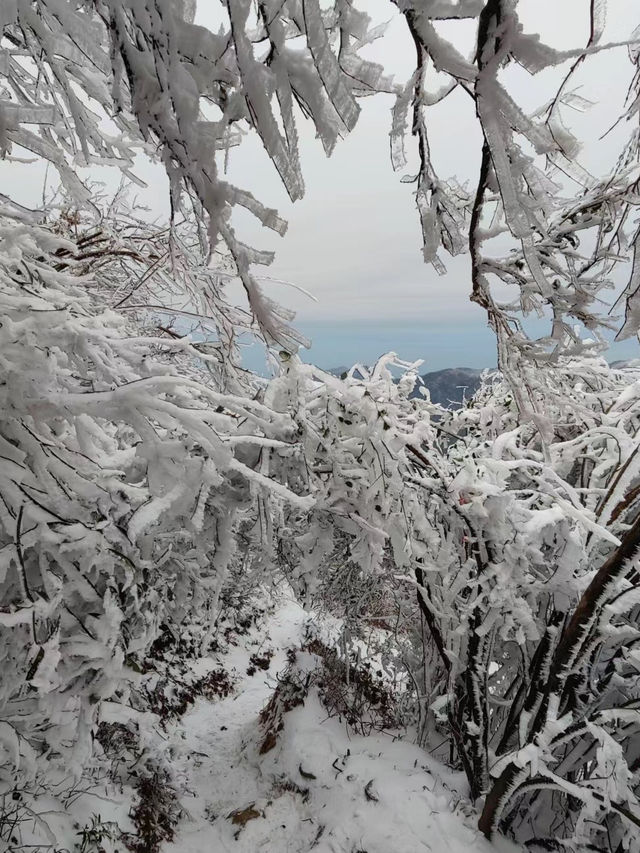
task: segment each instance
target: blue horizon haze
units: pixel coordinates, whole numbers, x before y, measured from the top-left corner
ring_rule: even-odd
[[[392,351],[405,361],[423,360],[420,373],[463,367],[479,369],[496,367],[496,344],[492,331],[482,323],[449,324],[441,323],[432,326],[407,320],[373,318],[369,320],[306,320],[294,321],[294,327],[312,341],[310,350],[301,349],[300,354],[303,361],[314,364],[323,369],[349,367],[356,363],[371,364],[381,355]],[[637,339],[632,339],[612,344],[604,356],[610,361],[638,358],[640,354]],[[248,344],[243,351],[243,361],[246,367],[262,374],[266,371],[266,360],[261,346]]]

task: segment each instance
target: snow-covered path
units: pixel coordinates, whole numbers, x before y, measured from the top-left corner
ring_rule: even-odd
[[[163,847],[164,853],[227,853],[307,853],[475,853],[517,850],[505,841],[491,845],[475,830],[473,815],[466,817],[455,789],[455,775],[430,761],[426,754],[412,744],[382,736],[351,737],[337,720],[328,718],[313,690],[303,705],[289,712],[275,748],[263,756],[258,756],[258,716],[275,688],[277,675],[286,665],[286,649],[299,645],[306,616],[297,603],[284,601],[259,631],[253,630],[224,660],[236,670],[237,682],[232,696],[214,702],[199,699],[169,734],[178,746],[174,769],[186,788],[181,801],[188,813],[179,824],[174,842]],[[268,672],[247,673],[249,658],[257,649],[274,651]],[[230,819],[232,813],[239,815],[237,824]]]
[[[234,835],[239,828],[227,819],[227,815],[236,809],[264,799],[271,786],[270,781],[262,778],[258,767],[247,759],[247,748],[257,737],[258,715],[276,686],[275,675],[286,666],[286,649],[299,644],[302,626],[306,617],[303,610],[293,602],[284,602],[270,618],[262,633],[263,649],[273,648],[274,654],[268,672],[258,669],[254,676],[246,675],[250,656],[258,647],[242,643],[225,656],[225,666],[235,669],[238,679],[234,692],[226,698],[212,702],[201,699],[183,717],[173,733],[174,737],[183,741],[180,773],[184,778],[187,791],[193,795],[192,801],[187,795],[182,801],[190,817],[181,823],[174,843],[164,848],[182,853],[232,850],[236,853],[270,848],[264,845],[244,844],[246,837],[253,834],[242,830],[235,840]],[[273,851],[297,850],[289,845],[278,846],[275,837]],[[267,844],[272,831],[263,839]]]

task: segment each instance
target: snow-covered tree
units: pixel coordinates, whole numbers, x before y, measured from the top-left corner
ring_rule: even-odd
[[[262,294],[250,266],[270,262],[270,255],[248,248],[234,232],[230,216],[235,205],[246,208],[267,227],[283,234],[287,224],[248,191],[231,186],[223,177],[224,152],[240,142],[244,127],[257,132],[293,201],[304,192],[296,126],[302,116],[312,120],[327,154],[357,124],[359,97],[382,91],[397,95],[391,132],[393,167],[404,169],[407,125],[417,142],[420,168],[414,179],[424,238],[424,258],[443,272],[439,248],[454,254],[471,251],[473,299],[485,308],[498,337],[501,368],[508,373],[523,356],[549,357],[574,339],[573,319],[596,331],[606,322],[597,313],[597,300],[620,256],[635,246],[634,206],[638,145],[634,130],[612,173],[601,180],[579,166],[579,145],[564,121],[565,110],[588,104],[570,88],[574,73],[593,54],[612,47],[603,43],[605,2],[585,4],[591,20],[589,42],[570,51],[556,51],[522,30],[516,0],[398,3],[416,48],[417,68],[404,87],[360,55],[367,43],[383,34],[355,4],[341,0],[322,5],[316,0],[230,0],[224,4],[222,28],[216,34],[194,23],[195,4],[157,0],[150,4],[97,2],[78,5],[44,1],[4,5],[3,146],[19,145],[51,161],[78,200],[90,202],[90,195],[77,176],[73,166],[112,163],[130,175],[137,147],[161,157],[170,177],[174,210],[179,210],[186,192],[206,223],[211,248],[223,244],[245,288],[254,318],[269,340],[292,348],[300,338],[287,327],[287,318]],[[428,141],[429,109],[457,90],[466,92],[474,104],[483,137],[480,173],[475,194],[438,175]],[[533,74],[569,63],[571,68],[534,116],[526,115],[510,91],[504,72],[514,62]],[[478,29],[474,56],[466,58],[440,33],[439,22],[476,18]],[[527,340],[516,315],[550,312],[551,334],[536,344]],[[637,44],[630,33],[630,88],[626,121],[638,114]],[[624,336],[636,332],[637,262],[629,284]],[[514,250],[501,259],[489,245],[502,233],[514,238]],[[518,290],[507,305],[494,294],[493,283],[499,279]],[[566,174],[574,182],[569,192],[560,177]],[[37,134],[24,126],[34,123],[40,128]]]
[[[361,367],[341,381],[295,362],[270,387],[272,405],[290,410],[303,429],[307,475],[316,501],[310,515],[286,516],[280,523],[281,548],[293,583],[307,595],[338,565],[355,567],[371,580],[389,570],[417,593],[430,649],[429,682],[418,687],[439,730],[448,733],[475,799],[486,798],[480,826],[490,835],[501,822],[519,837],[579,850],[590,844],[633,849],[638,837],[637,714],[640,686],[633,650],[637,641],[637,577],[634,556],[638,547],[638,370],[612,370],[602,358],[563,358],[546,373],[539,392],[551,429],[543,437],[535,422],[522,420],[510,386],[492,377],[468,407],[448,413],[424,400],[408,398],[415,374],[396,384],[384,359],[370,372]]]
[[[3,672],[0,698],[3,796],[13,790],[28,814],[29,791],[56,778],[81,776],[105,699],[128,705],[151,647],[160,634],[187,632],[206,649],[212,635],[228,570],[244,556],[238,552],[237,527],[255,522],[255,499],[291,500],[304,510],[313,499],[293,491],[254,461],[266,447],[277,453],[296,454],[297,426],[288,414],[270,409],[255,398],[256,390],[235,366],[229,336],[241,328],[223,297],[219,274],[183,246],[190,235],[177,229],[169,242],[125,215],[80,226],[77,214],[65,212],[49,224],[4,217],[0,231],[0,300],[3,316],[0,337],[2,372],[0,431],[0,518],[0,658]],[[111,307],[151,289],[158,300],[169,284],[172,309],[195,288],[199,307],[220,338],[200,347],[177,335],[125,319]],[[2,832],[15,830],[2,816]]]

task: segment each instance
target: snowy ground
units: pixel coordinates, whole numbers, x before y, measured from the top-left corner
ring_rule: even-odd
[[[228,646],[219,654],[192,662],[199,677],[223,666],[235,684],[227,698],[197,699],[182,716],[162,728],[156,715],[114,703],[104,703],[101,714],[104,720],[134,719],[140,739],[132,760],[120,764],[119,782],[98,762],[95,779],[81,782],[75,795],[57,796],[55,786],[40,790],[31,818],[21,826],[14,849],[70,851],[85,853],[122,853],[126,848],[148,853],[148,841],[140,842],[132,815],[139,801],[137,770],[146,755],[163,755],[164,766],[170,764],[171,797],[158,813],[178,815],[172,842],[163,841],[158,853],[427,853],[518,853],[517,847],[502,839],[491,845],[476,830],[477,815],[464,797],[464,778],[437,763],[412,743],[384,735],[352,736],[336,716],[329,719],[313,687],[302,704],[285,713],[272,749],[259,754],[266,735],[258,717],[278,686],[278,677],[287,667],[287,650],[302,646],[307,615],[293,600],[284,599],[245,633],[231,633]],[[319,660],[307,652],[298,652],[296,662],[303,670],[317,667]],[[87,835],[86,828],[95,825],[108,828],[110,835]],[[250,658],[256,654],[263,659],[266,670],[252,666]],[[68,791],[68,778],[59,789]],[[130,833],[124,846],[122,833]]]
[[[476,816],[455,790],[460,778],[430,761],[427,754],[411,744],[384,736],[352,737],[337,719],[328,719],[313,689],[303,704],[287,713],[276,747],[261,757],[258,753],[260,733],[257,717],[277,685],[277,676],[286,666],[286,648],[299,645],[306,615],[293,601],[284,601],[258,632],[254,630],[225,659],[226,666],[232,666],[238,679],[232,696],[211,702],[200,699],[167,733],[175,745],[174,771],[185,787],[182,802],[186,813],[177,828],[174,842],[163,846],[164,853],[194,853],[228,851],[235,853],[301,853],[312,850],[321,853],[441,853],[482,853],[516,851],[514,846],[502,840],[490,845],[475,829]],[[263,649],[275,650],[269,669],[248,675],[249,657],[256,649],[256,639]]]

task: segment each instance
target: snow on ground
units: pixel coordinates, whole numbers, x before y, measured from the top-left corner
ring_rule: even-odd
[[[237,853],[307,853],[420,853],[425,850],[434,853],[511,853],[518,848],[503,840],[491,845],[475,830],[476,814],[456,791],[459,776],[431,761],[426,753],[414,745],[388,736],[351,736],[336,718],[329,719],[313,689],[303,704],[287,713],[275,748],[263,756],[258,754],[260,735],[258,716],[277,685],[277,675],[287,666],[286,649],[300,645],[306,615],[296,603],[284,600],[259,631],[253,631],[225,657],[225,664],[234,668],[238,680],[231,696],[211,702],[201,699],[169,730],[169,738],[177,744],[173,768],[184,786],[181,803],[187,812],[178,826],[173,843],[164,845],[163,853],[194,853],[226,851]],[[262,650],[275,650],[269,670],[247,674],[250,655],[256,651],[256,640]]]

